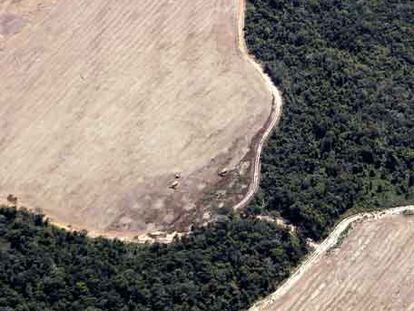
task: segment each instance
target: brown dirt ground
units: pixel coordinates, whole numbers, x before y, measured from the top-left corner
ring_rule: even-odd
[[[0,0],[0,134],[0,196],[4,199],[10,192],[31,209],[40,209],[57,222],[94,232],[131,232],[142,233],[176,227],[195,213],[195,203],[220,180],[217,173],[224,168],[234,169],[248,152],[253,138],[270,116],[272,96],[256,70],[242,55],[237,46],[237,0],[141,0],[84,0],[58,1]],[[181,175],[177,191],[169,188],[179,171]]]
[[[291,311],[302,310],[310,311],[323,310],[414,310],[414,296],[412,291],[414,287],[414,216],[392,215],[375,221],[375,219],[357,222],[339,247],[332,250],[315,263],[313,267],[304,274],[295,286],[284,295],[275,300],[272,305],[259,310],[278,311],[287,310]]]

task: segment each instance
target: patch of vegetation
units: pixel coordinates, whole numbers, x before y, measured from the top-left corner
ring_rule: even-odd
[[[402,213],[402,215],[407,216],[414,216],[414,211],[412,210],[404,210]]]
[[[392,206],[399,201],[414,201],[414,104],[413,100],[414,76],[414,33],[411,28],[414,17],[414,3],[410,1],[350,1],[324,0],[316,1],[252,0],[247,9],[246,34],[249,48],[256,58],[262,62],[267,72],[283,93],[284,113],[278,131],[272,136],[263,156],[263,179],[261,183],[261,190],[265,203],[259,207],[254,202],[250,208],[251,212],[258,213],[275,210],[301,229],[303,234],[317,240],[325,236],[343,213],[350,209],[372,209]]]
[[[328,253],[331,252],[336,249],[340,247],[345,239],[349,234],[352,230],[353,229],[353,225],[352,223],[347,227],[346,227],[344,231],[341,232],[336,242],[333,246],[329,248]]]
[[[85,232],[71,233],[49,225],[40,215],[12,208],[1,208],[0,216],[0,310],[81,310],[225,310],[237,310],[244,309],[261,296],[270,291],[287,276],[306,251],[305,241],[274,225],[256,220],[241,219],[230,215],[228,221],[221,221],[203,228],[197,228],[187,237],[177,240],[170,245],[150,245],[128,244],[116,240],[92,239],[85,236]]]

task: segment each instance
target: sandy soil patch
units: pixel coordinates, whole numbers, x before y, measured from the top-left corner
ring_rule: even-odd
[[[352,229],[339,247],[332,249],[319,258],[309,270],[305,272],[295,285],[290,288],[286,293],[282,294],[269,304],[253,309],[263,311],[286,310],[414,310],[414,297],[411,292],[414,287],[414,216],[389,215],[379,219],[360,220],[354,223]]]
[[[0,56],[0,194],[4,199],[10,192],[31,208],[40,208],[59,223],[99,232],[133,232],[142,233],[185,225],[196,212],[195,205],[210,187],[220,180],[218,173],[225,167],[234,168],[249,150],[252,139],[270,116],[272,96],[256,69],[242,56],[237,43],[237,25],[238,1],[216,0],[162,0],[158,1],[104,0],[45,1],[39,12],[32,8],[33,1],[27,1],[30,10],[24,7],[25,0],[20,0],[18,9],[3,0],[1,12],[31,23],[20,27],[10,26]],[[178,182],[175,190],[169,187]]]

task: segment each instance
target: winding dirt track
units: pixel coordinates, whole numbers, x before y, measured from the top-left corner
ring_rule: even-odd
[[[244,33],[246,0],[239,0],[238,17],[238,46],[244,58],[251,63],[254,68],[259,72],[265,84],[272,94],[273,98],[272,109],[272,114],[270,118],[270,122],[264,132],[257,146],[253,165],[254,165],[251,184],[250,182],[248,191],[243,199],[233,207],[235,210],[243,208],[248,204],[258,190],[260,179],[260,163],[261,155],[264,145],[280,119],[282,111],[283,101],[279,91],[273,83],[271,79],[264,71],[260,64],[249,54],[246,43]]]
[[[389,216],[400,214],[405,211],[409,211],[414,212],[414,205],[409,206],[403,206],[377,212],[362,213],[351,216],[345,219],[338,224],[332,232],[313,252],[281,286],[272,294],[267,297],[263,300],[256,303],[249,311],[269,311],[273,310],[273,306],[280,303],[280,301],[289,293],[293,292],[298,284],[303,278],[306,273],[314,267],[316,263],[320,261],[322,257],[326,255],[327,251],[329,250],[337,244],[343,232],[352,224],[363,219],[373,219],[377,220]],[[336,310],[340,310],[340,306],[335,306]],[[304,306],[306,306],[306,301],[304,301]],[[283,308],[277,310],[284,310]]]

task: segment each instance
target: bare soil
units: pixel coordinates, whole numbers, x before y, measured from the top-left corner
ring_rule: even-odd
[[[280,311],[291,310],[391,310],[414,310],[414,297],[412,293],[414,286],[414,216],[393,215],[385,216],[381,218],[360,219],[352,224],[352,228],[340,245],[323,254],[300,278],[296,284],[276,297],[271,303],[259,305],[251,310],[276,310]]]
[[[238,0],[158,0],[135,0],[11,1],[0,0],[0,181],[0,196],[4,198],[11,193],[30,209],[40,209],[57,223],[97,233],[138,234],[167,229],[181,229],[197,217],[207,217],[195,207],[208,190],[222,179],[217,174],[224,168],[235,169],[250,150],[253,139],[268,120],[272,107],[272,95],[259,72],[243,54],[238,43]],[[178,184],[175,190],[170,187],[176,180]]]

